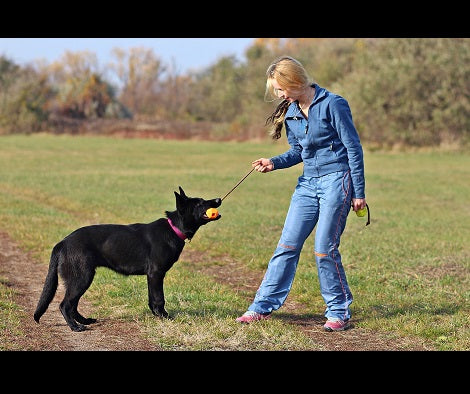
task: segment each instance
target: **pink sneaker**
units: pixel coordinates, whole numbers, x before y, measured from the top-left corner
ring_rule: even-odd
[[[323,326],[325,330],[330,332],[335,331],[342,331],[347,329],[350,328],[349,318],[348,320],[328,320]]]
[[[250,323],[256,321],[269,319],[270,318],[270,314],[263,314],[252,311],[246,311],[242,316],[237,318],[236,320],[237,322],[246,323]]]

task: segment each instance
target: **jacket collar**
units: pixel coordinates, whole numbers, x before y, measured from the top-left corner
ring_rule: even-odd
[[[317,102],[318,100],[322,98],[326,95],[326,91],[325,88],[320,87],[319,85],[314,83],[314,84],[310,85],[315,88],[315,95],[313,99],[313,103]],[[298,115],[299,111],[298,104],[296,105],[292,105],[296,102],[292,102],[289,106],[287,111],[285,117],[292,117],[296,115]]]

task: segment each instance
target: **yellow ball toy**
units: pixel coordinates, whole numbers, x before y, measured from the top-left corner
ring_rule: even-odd
[[[206,215],[211,219],[213,219],[217,217],[218,215],[219,214],[217,209],[215,208],[210,208],[206,211]]]
[[[367,213],[367,207],[365,207],[356,211],[356,215],[359,217],[364,217]]]

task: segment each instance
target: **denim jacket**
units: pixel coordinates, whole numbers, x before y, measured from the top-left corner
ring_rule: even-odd
[[[304,164],[303,175],[309,177],[319,177],[333,172],[350,170],[353,187],[352,198],[365,198],[365,185],[363,151],[357,131],[354,125],[350,108],[348,102],[341,96],[332,93],[314,83],[315,93],[313,101],[308,111],[308,121],[303,115],[297,102],[290,103],[284,122],[288,142],[290,146],[289,150],[277,156],[271,158],[274,165],[274,170],[291,167],[301,162]]]

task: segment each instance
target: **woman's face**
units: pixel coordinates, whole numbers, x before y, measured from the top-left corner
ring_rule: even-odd
[[[287,89],[283,89],[276,80],[274,77],[271,81],[272,86],[277,97],[281,99],[284,99],[290,102],[294,102],[298,99],[298,95],[293,91],[291,91]]]

